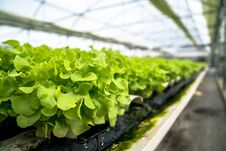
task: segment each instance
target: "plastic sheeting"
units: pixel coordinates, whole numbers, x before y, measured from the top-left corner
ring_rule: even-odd
[[[112,38],[122,41],[134,43],[134,44],[146,46],[150,48],[160,48],[167,51],[169,47],[177,50],[183,46],[191,46],[192,42],[188,39],[182,30],[167,16],[163,14],[147,0],[85,0],[81,1],[69,0],[66,1],[58,0],[0,0],[0,11],[6,12],[43,21],[47,21],[66,28],[79,31],[92,33],[100,36]],[[8,39],[17,39],[23,42],[28,41],[35,45],[38,45],[42,43],[51,43],[51,46],[58,47],[72,44],[78,46],[101,45],[105,47],[119,48],[119,50],[127,50],[123,46],[83,39],[82,38],[62,36],[62,35],[49,34],[37,31],[19,29],[14,27],[0,26],[0,40],[2,41]],[[202,3],[198,0],[167,0],[167,2],[171,8],[179,17],[188,30],[198,45],[202,45],[210,42],[209,39],[206,22],[202,12]],[[194,47],[194,50],[198,49]]]

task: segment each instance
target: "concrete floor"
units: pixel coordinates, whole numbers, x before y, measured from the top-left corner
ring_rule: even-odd
[[[200,85],[196,93],[188,105],[174,124],[173,126],[156,150],[157,151],[226,151],[226,118],[225,105],[221,97],[216,83],[214,77],[213,71],[209,71],[204,79]]]

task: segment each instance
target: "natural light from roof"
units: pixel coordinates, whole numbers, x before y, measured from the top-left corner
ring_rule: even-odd
[[[113,38],[141,45],[147,46],[151,48],[161,47],[162,49],[171,48],[175,48],[166,50],[179,50],[180,46],[193,44],[184,35],[184,34],[170,19],[163,15],[147,0],[89,0],[79,1],[69,0],[65,1],[59,0],[46,0],[44,4],[42,0],[0,0],[0,10],[6,12],[39,20],[47,21],[68,28],[79,31],[90,32],[105,37]],[[111,47],[115,49],[126,49],[122,46],[94,41],[76,37],[70,37],[30,30],[29,31],[20,29],[14,27],[0,26],[0,40],[3,41],[7,39],[17,39],[23,42],[30,42],[35,45],[39,45],[44,43],[54,47],[61,47],[67,45],[74,47],[86,48],[90,45],[94,45],[97,47]],[[200,44],[208,44],[210,41],[205,20],[202,14],[202,6],[199,0],[184,0],[180,1],[176,0],[167,0],[167,1],[175,12],[181,17],[183,22],[189,30],[199,45]],[[193,18],[189,17],[188,6],[192,14]]]

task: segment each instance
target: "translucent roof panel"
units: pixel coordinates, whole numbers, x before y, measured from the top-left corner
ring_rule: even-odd
[[[184,33],[172,20],[172,19],[162,13],[156,7],[151,4],[149,0],[84,0],[80,1],[70,0],[65,1],[59,0],[0,0],[0,11],[7,12],[21,16],[36,19],[42,21],[47,21],[66,28],[78,31],[93,33],[93,34],[105,37],[113,38],[122,41],[124,41],[154,48],[159,47],[163,49],[171,47],[176,48],[186,46],[191,46],[193,43],[186,37]],[[197,45],[204,45],[210,43],[206,23],[202,11],[202,6],[200,0],[166,0],[166,1],[174,12],[178,15],[194,39]],[[1,32],[1,36],[0,40],[7,39],[3,37],[5,36],[8,38],[18,38],[13,33],[15,29],[8,28],[4,27],[0,27]],[[32,34],[24,34],[24,41],[43,41],[40,39],[35,40],[35,37],[42,37],[51,37],[52,34],[39,35],[39,36]],[[18,30],[14,32],[20,32],[27,33],[22,30]],[[68,37],[64,38],[62,39],[67,39]]]

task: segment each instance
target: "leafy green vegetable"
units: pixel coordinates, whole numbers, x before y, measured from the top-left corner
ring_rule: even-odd
[[[32,104],[31,100],[34,99],[30,96],[26,95],[22,95],[20,96],[16,96],[11,98],[12,109],[13,109],[15,113],[28,116],[33,115],[36,111],[33,107],[32,109]]]
[[[195,62],[188,60],[166,59],[159,58],[137,57],[131,57],[129,58],[119,53],[114,51],[104,50],[105,54],[106,52],[107,60],[106,58],[108,64],[112,64],[116,71],[121,74],[122,77],[126,77],[129,83],[129,93],[139,95],[145,98],[150,98],[154,91],[159,93],[163,91],[167,87],[167,83],[173,82],[174,81],[178,81],[178,79],[186,79],[195,73],[200,70],[200,68],[205,64]],[[117,90],[112,85],[110,90],[117,92]]]
[[[42,105],[43,106],[50,109],[54,107],[56,105],[55,92],[56,91],[55,86],[52,86],[48,88],[43,87],[45,86],[40,86],[37,91],[37,97],[39,98]]]
[[[25,127],[32,126],[38,119],[39,121],[39,119],[41,115],[41,113],[39,112],[36,113],[30,116],[20,115],[17,117],[17,122],[18,126],[20,126],[22,128],[27,128]]]
[[[33,47],[29,44],[20,45],[20,43],[14,40],[10,40],[3,43],[10,45],[11,49],[0,47],[0,122],[9,117],[15,117],[19,126],[23,128],[31,126],[37,127],[36,136],[41,137],[50,138],[51,134],[57,137],[62,137],[75,138],[86,131],[92,126],[99,124],[109,123],[111,127],[116,125],[118,115],[123,115],[130,102],[129,93],[140,95],[146,98],[151,96],[153,92],[162,92],[166,87],[166,83],[180,79],[187,79],[204,65],[186,60],[169,60],[157,58],[141,58],[135,57],[129,58],[115,51],[103,49],[99,51],[91,47],[92,51],[83,51],[79,49],[62,48],[52,49],[45,45],[37,47]]]
[[[75,104],[81,99],[72,92],[69,92],[65,94],[64,93],[60,93],[60,94],[57,99],[57,107],[62,110],[65,111],[71,109],[69,108],[73,108],[77,105]]]
[[[58,120],[60,121],[56,121],[55,125],[53,129],[53,134],[58,137],[61,138],[61,137],[65,137],[67,135],[69,128],[67,124],[66,125],[65,121],[61,120],[62,121]]]

